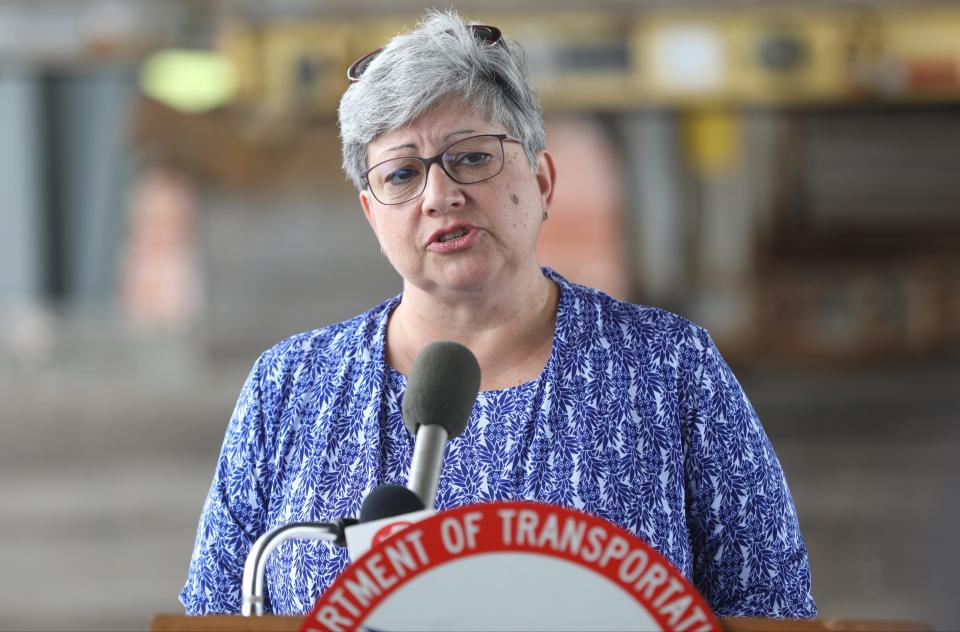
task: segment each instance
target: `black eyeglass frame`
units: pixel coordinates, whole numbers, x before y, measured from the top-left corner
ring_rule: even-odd
[[[369,65],[385,48],[381,47],[364,55],[351,64],[347,70],[347,78],[352,83],[359,81]],[[502,34],[499,28],[488,25],[475,24],[469,26],[473,35],[479,39],[485,44],[491,46],[502,42]]]
[[[501,173],[506,162],[504,153],[503,142],[523,143],[518,139],[514,138],[507,134],[480,134],[459,139],[447,146],[438,154],[432,157],[424,158],[416,156],[399,156],[382,161],[372,166],[360,174],[366,188],[380,204],[393,206],[406,203],[422,195],[426,188],[431,166],[435,163],[439,165],[444,174],[456,183],[464,185],[473,184],[488,181]],[[500,166],[497,172],[480,180],[463,182],[454,177],[447,169],[443,159],[450,147],[469,140],[483,137],[497,138],[500,142]],[[424,171],[423,184],[419,192],[415,195],[399,202],[384,202],[375,194],[370,184],[368,176],[371,171],[384,164],[397,160],[416,160],[424,165]]]

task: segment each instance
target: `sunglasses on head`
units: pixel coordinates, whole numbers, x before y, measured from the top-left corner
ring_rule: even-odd
[[[347,72],[347,77],[351,83],[359,81],[371,62],[385,49],[379,48],[361,57],[348,67]],[[501,32],[497,27],[486,25],[470,25],[469,27],[474,37],[487,45],[494,45],[501,41]]]

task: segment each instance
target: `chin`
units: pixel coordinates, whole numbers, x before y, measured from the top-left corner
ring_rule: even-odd
[[[446,265],[427,275],[426,284],[420,285],[428,291],[435,291],[474,292],[484,290],[495,278],[495,268],[486,262],[467,261],[463,262],[451,262],[453,265]]]

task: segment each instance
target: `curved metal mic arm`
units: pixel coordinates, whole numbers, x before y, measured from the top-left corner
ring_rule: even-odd
[[[286,541],[292,539],[305,539],[330,541],[341,547],[345,546],[344,528],[356,524],[357,520],[341,518],[332,523],[298,522],[276,527],[261,535],[253,545],[245,561],[242,583],[242,616],[259,616],[263,615],[264,591],[264,580],[266,561],[276,548]]]

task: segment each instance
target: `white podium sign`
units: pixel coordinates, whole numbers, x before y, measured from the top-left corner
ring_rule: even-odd
[[[440,513],[393,532],[353,562],[320,598],[303,625],[301,631],[367,629],[388,632],[403,630],[671,630],[694,632],[722,629],[700,594],[661,554],[632,534],[604,520],[573,510],[528,501],[471,505]]]

